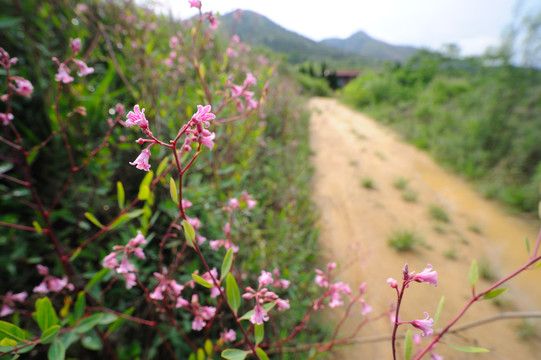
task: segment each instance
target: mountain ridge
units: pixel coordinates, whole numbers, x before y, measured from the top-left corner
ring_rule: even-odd
[[[229,36],[236,34],[246,43],[252,46],[264,46],[274,51],[286,54],[291,63],[301,63],[305,61],[348,60],[359,60],[380,62],[387,61],[404,62],[415,53],[418,49],[410,46],[394,45],[375,39],[363,31],[359,31],[345,39],[333,38],[315,41],[283,27],[261,14],[248,10],[243,10],[239,20],[235,20],[235,12],[228,13],[220,17],[223,27]]]

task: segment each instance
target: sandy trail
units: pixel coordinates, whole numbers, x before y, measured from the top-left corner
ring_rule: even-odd
[[[537,237],[538,222],[513,217],[495,204],[483,198],[461,179],[438,166],[429,156],[410,145],[401,142],[394,133],[371,119],[340,104],[334,99],[315,98],[310,101],[311,112],[311,146],[314,152],[312,160],[315,168],[313,191],[314,199],[320,211],[321,245],[328,260],[340,263],[337,278],[350,284],[354,292],[363,281],[368,283],[366,301],[374,308],[373,315],[388,311],[390,303],[396,300],[395,292],[385,283],[388,276],[400,280],[402,266],[407,262],[411,270],[420,271],[430,263],[439,274],[439,285],[413,284],[406,293],[400,319],[407,321],[424,318],[423,311],[434,314],[441,296],[445,296],[444,308],[438,325],[442,326],[452,319],[465,304],[471,294],[467,278],[472,259],[483,262],[498,279],[511,272],[528,260],[524,239],[529,238],[533,246]],[[541,346],[539,338],[526,342],[519,338],[518,331],[524,320],[504,320],[444,337],[448,343],[461,346],[479,346],[491,350],[490,354],[471,354],[458,352],[443,344],[438,345],[436,352],[448,359],[541,359]],[[538,310],[541,303],[541,270],[527,272],[508,285],[510,291],[498,298],[498,302],[487,300],[476,304],[457,325],[464,324],[505,311],[518,310]],[[390,342],[375,344],[348,346],[334,353],[335,359],[392,359]],[[397,252],[387,244],[388,235],[398,229],[408,229],[421,236],[425,244],[410,252]],[[358,337],[390,334],[390,322],[386,318],[363,327]],[[413,202],[404,201],[401,190],[392,185],[400,178],[408,179],[407,188],[417,194],[417,200]],[[449,214],[450,223],[434,220],[429,213],[430,205],[439,205]],[[342,338],[362,319],[359,306],[347,320]],[[537,334],[541,333],[540,320],[529,320],[536,328]],[[367,188],[362,184],[367,178],[372,180],[375,189]],[[481,279],[477,289],[483,289],[492,283]],[[335,319],[340,313],[332,313]],[[402,348],[398,351],[402,359]]]

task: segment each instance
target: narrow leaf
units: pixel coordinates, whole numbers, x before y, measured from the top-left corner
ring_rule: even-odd
[[[150,194],[150,187],[142,184],[141,185],[139,189],[138,198],[141,200],[146,200],[148,199]]]
[[[173,177],[170,177],[170,195],[173,202],[178,205],[179,203],[178,195],[176,186],[175,181]]]
[[[100,229],[104,227],[98,220],[94,215],[89,212],[85,212],[85,214],[84,214],[87,219],[95,225],[100,228]]]
[[[103,313],[98,313],[82,319],[73,329],[73,331],[77,334],[85,333],[86,332],[90,330],[99,323],[103,315]]]
[[[192,274],[192,279],[193,277],[194,281],[203,286],[207,288],[212,288],[213,286],[214,285],[208,282],[204,279],[198,275],[194,274]]]
[[[472,287],[475,287],[476,284],[479,276],[477,261],[474,259],[471,264],[469,272],[468,279],[469,282]]]
[[[504,288],[500,289],[495,289],[490,291],[483,296],[484,299],[492,299],[508,291],[508,288]]]
[[[447,345],[456,350],[464,352],[477,353],[485,353],[490,351],[487,349],[476,347],[463,347],[455,345],[449,344],[447,344]]]
[[[53,342],[49,349],[48,354],[48,360],[64,360],[65,358],[65,348],[62,342],[57,340],[57,341]]]
[[[204,350],[202,348],[198,348],[197,351],[197,360],[205,360],[206,357],[205,354]]]
[[[434,322],[433,327],[436,327],[438,321],[442,310],[445,298],[443,295],[440,299],[437,309],[433,318]]]
[[[53,325],[48,329],[44,331],[40,339],[40,343],[45,344],[47,344],[53,341],[61,328],[60,325]]]
[[[123,210],[124,209],[125,197],[125,193],[124,188],[122,182],[118,181],[117,184],[117,196],[118,204],[119,208]]]
[[[166,168],[170,160],[169,156],[165,156],[167,157],[164,157],[158,166],[156,173],[156,176],[159,177],[163,172]]]
[[[241,297],[240,296],[240,292],[238,286],[234,277],[230,272],[226,278],[226,296],[230,306],[236,314],[240,306]]]
[[[194,246],[195,235],[195,231],[190,223],[185,220],[182,221],[183,225],[185,237],[187,242],[189,246],[193,248]]]
[[[104,276],[108,274],[110,269],[108,268],[103,268],[103,269],[96,273],[91,279],[86,286],[84,290],[88,292],[89,288],[90,289],[102,280]]]
[[[212,355],[213,351],[213,345],[211,340],[209,339],[205,340],[204,349],[207,355],[210,356]]]
[[[269,360],[268,356],[267,355],[264,351],[264,350],[258,347],[256,350],[256,352],[260,360]]]
[[[233,257],[233,248],[230,248],[226,254],[223,261],[221,269],[221,280],[222,280],[226,277],[230,270],[232,265]]]
[[[236,349],[225,349],[227,350],[222,351],[221,355],[224,359],[233,360],[241,360],[245,359],[249,352]]]
[[[530,255],[530,246],[529,239],[527,238],[525,238],[525,242],[528,255],[529,253]]]
[[[256,345],[258,345],[263,340],[264,336],[264,324],[256,324],[254,327],[255,339]]]
[[[412,339],[411,330],[408,330],[405,337],[404,354],[405,359],[408,360],[411,358],[412,352]]]
[[[32,223],[38,234],[42,234],[42,229],[39,223],[40,222],[34,221]]]

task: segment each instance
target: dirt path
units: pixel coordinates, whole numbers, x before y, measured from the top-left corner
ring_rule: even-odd
[[[388,311],[390,302],[396,301],[394,291],[385,284],[388,277],[400,279],[402,266],[407,262],[411,270],[421,271],[429,262],[439,274],[439,285],[415,284],[407,291],[400,317],[405,321],[424,318],[424,310],[433,315],[441,296],[445,295],[445,302],[439,325],[444,325],[462,308],[471,294],[468,285],[468,272],[472,259],[476,259],[496,280],[517,268],[527,259],[524,239],[528,237],[533,245],[537,236],[537,222],[529,222],[511,216],[495,204],[484,199],[458,177],[445,171],[424,153],[400,141],[395,134],[375,121],[340,104],[334,99],[313,98],[310,102],[312,113],[310,133],[315,171],[313,189],[314,199],[320,210],[321,244],[329,261],[340,263],[338,278],[349,283],[355,292],[363,281],[368,283],[366,300],[374,309],[373,315]],[[526,342],[519,338],[519,328],[528,329],[523,320],[507,320],[495,322],[445,337],[446,342],[462,346],[478,346],[490,349],[491,354],[474,354],[460,353],[442,344],[435,351],[449,359],[541,359],[541,345],[538,337]],[[463,324],[505,311],[516,310],[539,310],[541,302],[541,271],[529,271],[509,285],[510,291],[500,296],[497,302],[489,300],[476,304],[458,324]],[[346,347],[333,357],[337,359],[391,359],[390,342]],[[423,241],[414,251],[398,252],[387,244],[388,235],[399,229],[406,229],[422,237]],[[387,318],[362,328],[359,337],[390,334],[390,325]],[[435,205],[444,210],[451,221],[447,222],[435,220],[428,209]],[[403,192],[394,185],[400,177],[407,180],[408,201],[404,200]],[[350,329],[363,319],[358,309],[348,320],[345,327]],[[536,334],[541,334],[540,320],[529,320]],[[486,288],[491,282],[481,280],[478,289]]]

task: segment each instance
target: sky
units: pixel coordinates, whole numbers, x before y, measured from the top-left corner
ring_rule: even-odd
[[[210,11],[225,14],[239,8],[258,12],[283,27],[316,41],[328,38],[346,38],[360,30],[364,31],[373,38],[397,45],[409,45],[437,50],[441,50],[444,44],[454,43],[461,47],[461,55],[481,55],[488,46],[496,46],[500,43],[502,32],[516,17],[517,12],[524,13],[526,8],[534,6],[538,0],[352,0],[202,0],[202,11]],[[198,13],[189,7],[188,0],[159,0],[171,6],[173,13],[184,20]]]

